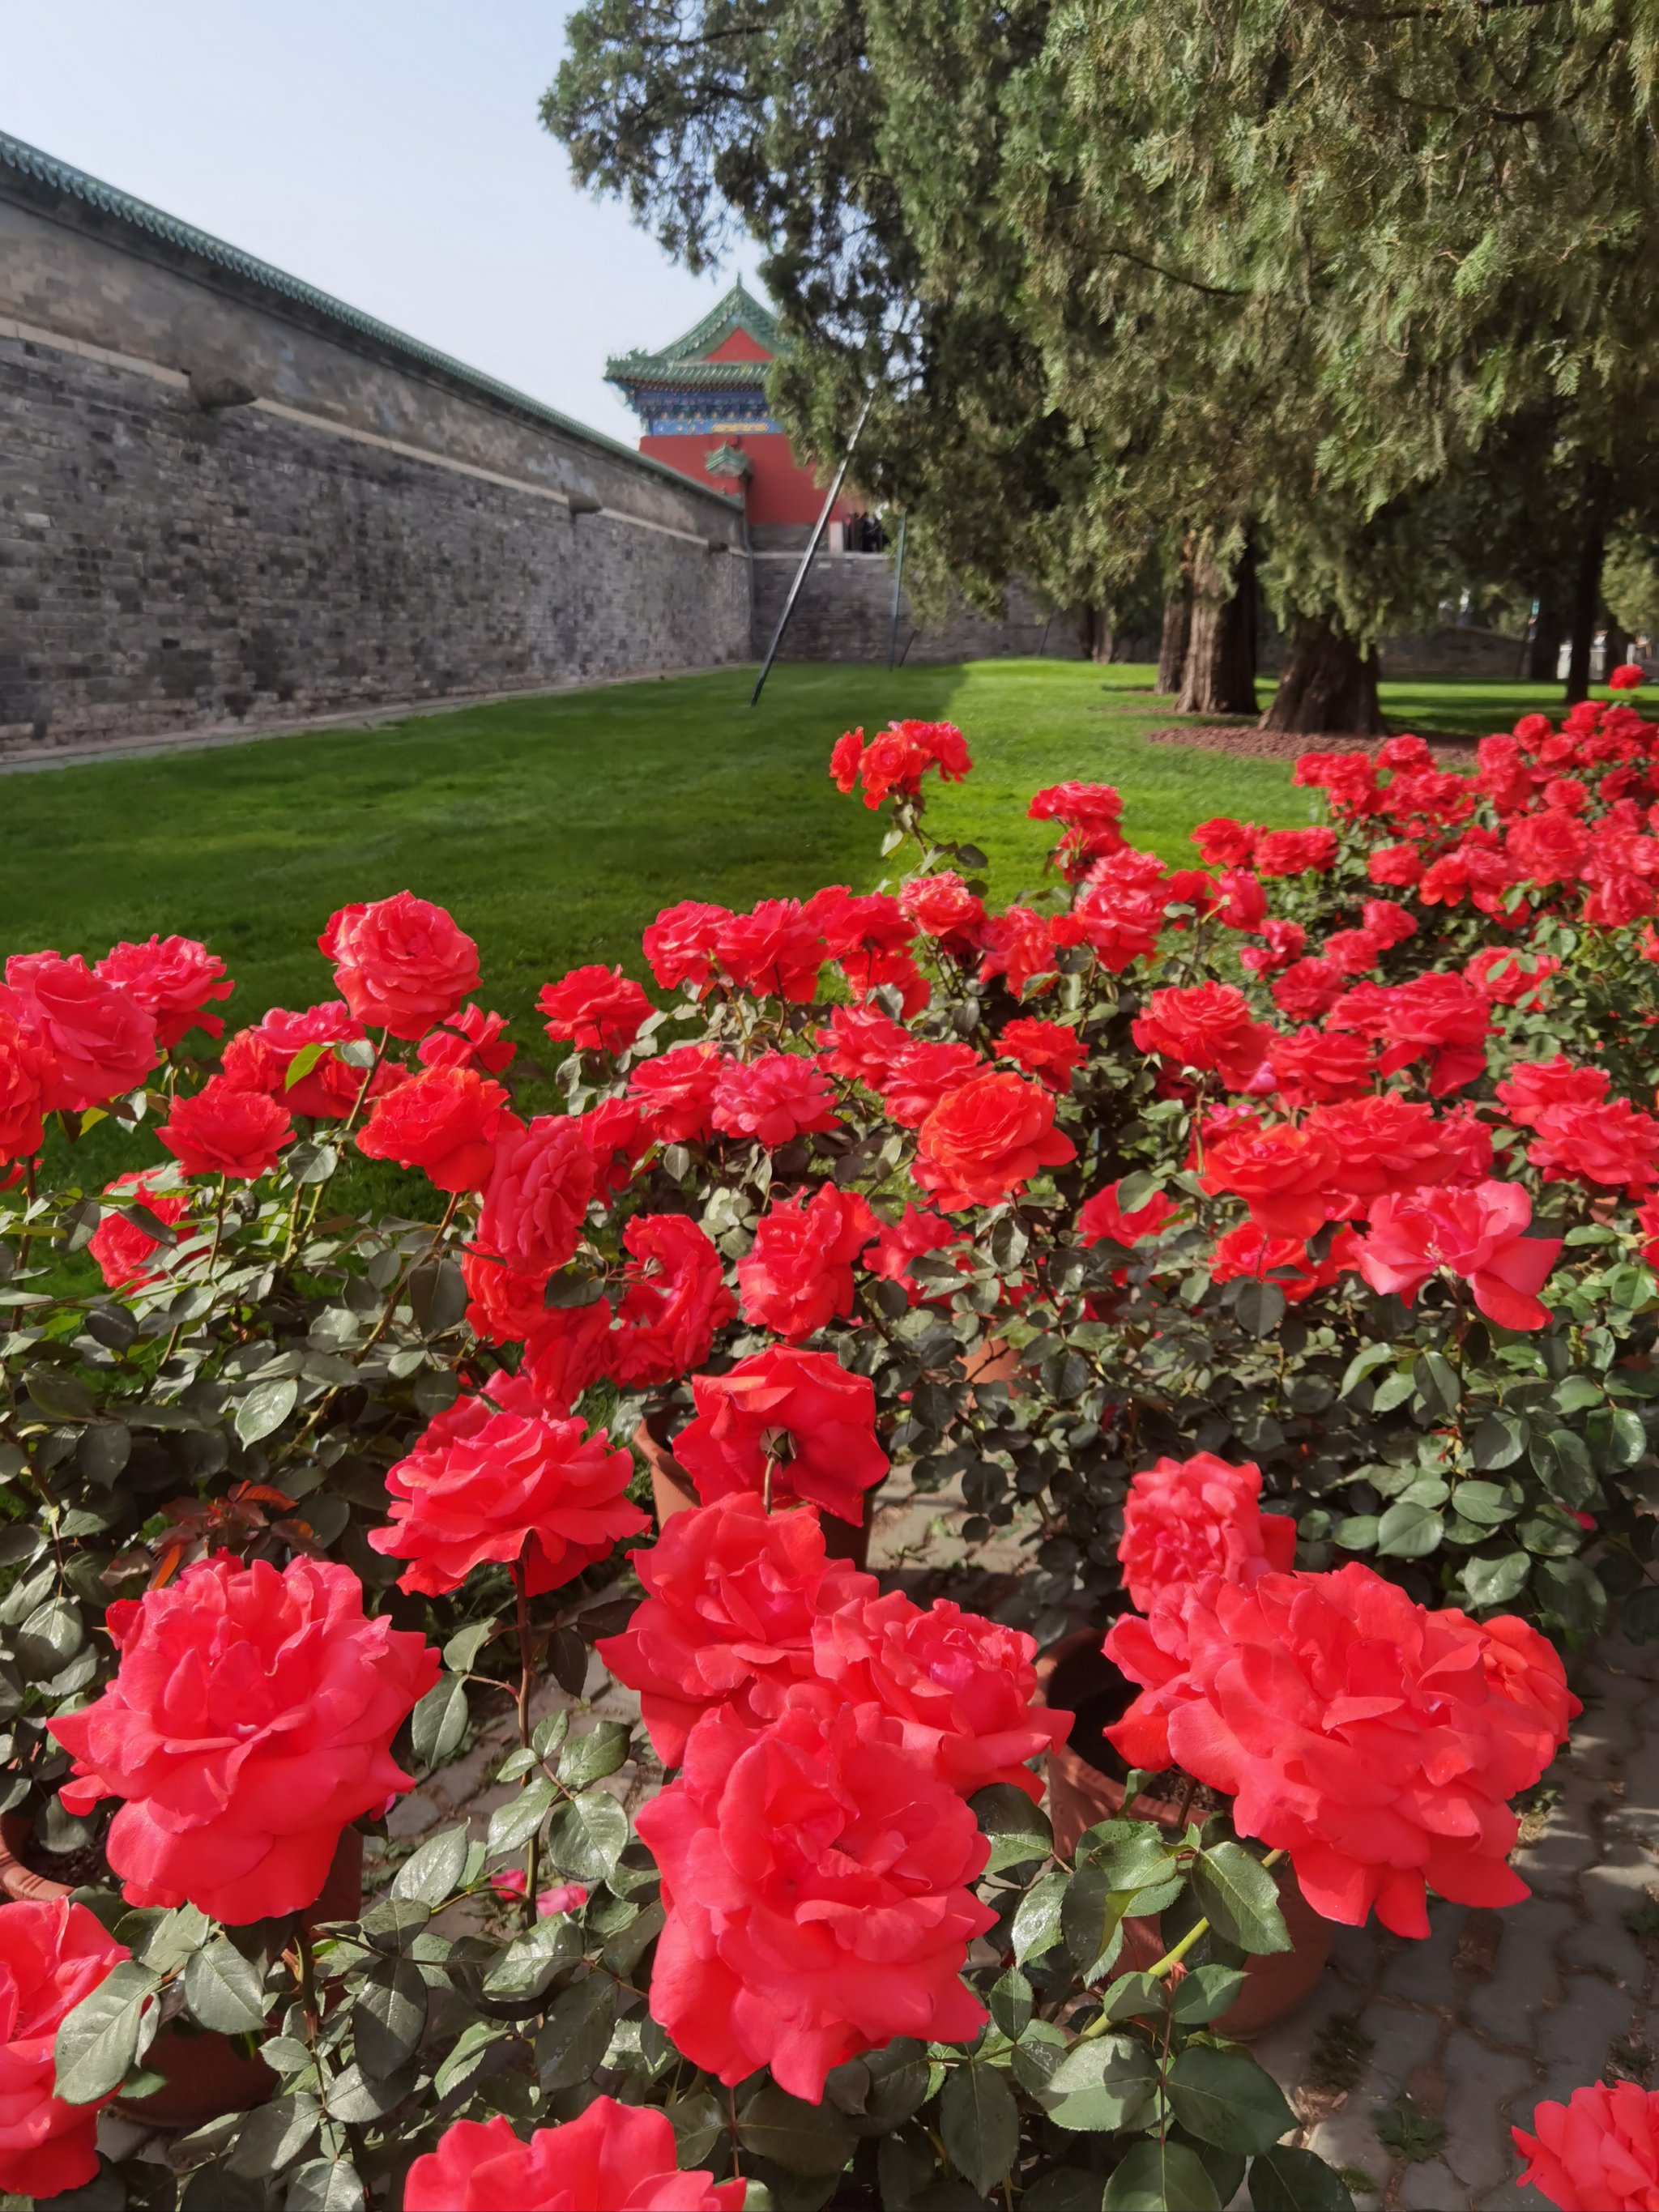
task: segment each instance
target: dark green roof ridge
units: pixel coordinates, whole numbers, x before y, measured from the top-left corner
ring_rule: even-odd
[[[226,270],[242,279],[457,381],[517,411],[619,456],[683,487],[730,502],[731,498],[491,376],[216,237],[0,130],[0,166],[80,202],[96,211]]]
[[[749,292],[740,276],[696,325],[662,349],[636,349],[607,361],[605,375],[610,381],[760,386],[770,363],[763,360],[710,362],[701,356],[741,328],[776,356],[791,350],[775,314]]]

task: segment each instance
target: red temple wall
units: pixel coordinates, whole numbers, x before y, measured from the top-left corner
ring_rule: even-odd
[[[645,435],[640,441],[640,451],[694,479],[730,492],[738,488],[735,479],[709,476],[701,463],[702,455],[726,444],[742,450],[751,464],[747,497],[748,519],[754,525],[811,525],[821,511],[823,492],[812,471],[798,465],[787,438],[780,433],[706,432]],[[842,500],[833,511],[832,520],[845,520],[858,510]]]

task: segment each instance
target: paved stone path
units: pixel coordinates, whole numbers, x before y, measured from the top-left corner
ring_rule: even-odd
[[[1535,2102],[1605,2076],[1659,2087],[1659,1646],[1638,1650],[1609,1640],[1569,1668],[1585,1710],[1528,1824],[1516,1863],[1534,1893],[1524,1905],[1498,1912],[1434,1905],[1429,1940],[1413,1943],[1376,1929],[1341,1931],[1322,1984],[1295,2017],[1261,2039],[1256,2053],[1285,2088],[1304,2124],[1302,2138],[1341,2169],[1363,2212],[1547,2212],[1535,2191],[1517,2190],[1510,2124],[1527,2124]],[[872,1566],[910,1585],[926,1556],[927,1593],[943,1582],[967,1604],[1020,1567],[1017,1539],[1006,1534],[970,1552],[956,1533],[967,1509],[950,1495],[921,1498],[901,1491],[885,1502],[876,1523]],[[399,1804],[389,1823],[395,1846],[463,1818],[481,1838],[492,1809],[517,1789],[490,1779],[517,1735],[506,1711],[482,1727],[465,1753]],[[586,1704],[591,1718],[636,1719],[638,1702],[593,1663]],[[647,1751],[604,1784],[632,1808],[661,1780]],[[108,2118],[108,2149],[129,2154],[140,2131]],[[550,1684],[536,1701],[536,1715],[574,1702]],[[165,2138],[154,2140],[145,2154],[166,2157]]]

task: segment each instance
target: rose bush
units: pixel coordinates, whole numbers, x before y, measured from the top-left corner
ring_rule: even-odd
[[[667,908],[641,948],[664,1003],[614,967],[550,979],[538,1003],[561,1059],[551,1098],[477,1002],[477,950],[453,918],[410,894],[342,909],[322,936],[337,996],[213,1037],[226,980],[210,952],[162,939],[100,960],[15,957],[0,1002],[0,1130],[15,1169],[0,1241],[6,1312],[0,1671],[13,1747],[4,1792],[44,1869],[103,1859],[82,1899],[128,1953],[57,2033],[60,2103],[142,2093],[155,2018],[254,2039],[276,2082],[269,2118],[198,2130],[179,2159],[204,2203],[257,2182],[277,2202],[538,2201],[556,2136],[589,2184],[696,2204],[747,2176],[806,2212],[842,2187],[900,2203],[944,2188],[1221,2204],[1249,2179],[1258,2202],[1341,2202],[1270,2081],[1219,2029],[1249,1956],[1286,1943],[1267,1856],[1287,1851],[1324,1911],[1420,1931],[1423,1893],[1512,1897],[1510,1797],[1548,1763],[1571,1705],[1544,1636],[1656,1633],[1650,1432],[1659,1171],[1649,1036],[1659,1000],[1656,730],[1624,704],[1486,741],[1474,776],[1441,768],[1417,739],[1298,765],[1330,818],[1291,832],[1207,823],[1188,868],[1135,850],[1109,787],[1063,783],[1031,802],[1056,836],[1052,881],[997,912],[980,851],[927,837],[926,779],[969,772],[959,732],[912,723],[835,748],[837,782],[882,807],[916,866],[877,891]],[[1131,1758],[1182,1764],[1215,1809],[1181,1829],[1108,1820],[1060,1858],[1036,1799],[1065,1717],[1036,1705],[1034,1656],[1086,1610],[1143,1690],[1123,1728]],[[856,1525],[895,1466],[916,1492],[960,1492],[967,1542],[1018,1532],[1031,1563],[993,1620],[890,1592],[826,1552],[821,1512]],[[511,1731],[486,1841],[456,1828],[393,1844],[388,1808],[497,1719]],[[631,1820],[611,1779],[651,1751],[580,1710],[597,1662],[635,1689],[665,1783]],[[131,1168],[105,1191],[41,1182],[42,1136],[76,1139],[94,1116],[128,1133]],[[699,1499],[625,1561],[645,1522],[629,1445]],[[359,1152],[404,1178],[401,1212],[341,1212],[341,1164]],[[363,1836],[368,1905],[324,1900],[331,1863]],[[1162,1923],[1164,1954],[1125,1972],[1125,1923]],[[675,2135],[626,2151],[606,2102]]]

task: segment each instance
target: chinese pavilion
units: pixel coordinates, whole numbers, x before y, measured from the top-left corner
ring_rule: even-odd
[[[690,477],[743,496],[749,522],[758,541],[798,539],[817,519],[824,495],[813,473],[796,462],[789,441],[772,416],[765,387],[766,365],[788,349],[775,318],[738,280],[697,325],[659,351],[637,350],[607,361],[606,379],[620,390],[641,422],[641,452]],[[849,502],[838,501],[831,519],[831,544],[842,543],[842,529],[856,511]]]

